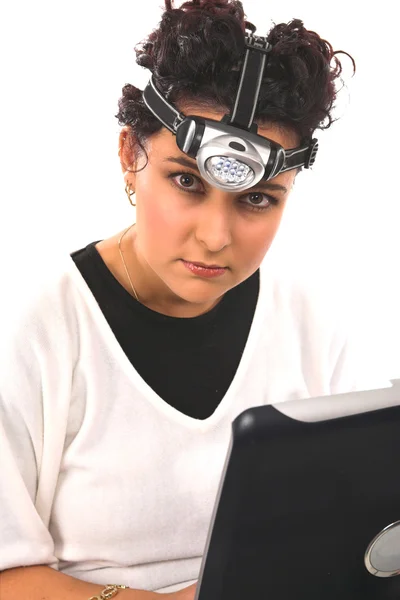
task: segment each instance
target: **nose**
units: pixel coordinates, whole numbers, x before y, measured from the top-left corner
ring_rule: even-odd
[[[227,198],[223,191],[220,195],[218,190],[213,196],[199,206],[199,213],[196,222],[196,238],[201,245],[210,253],[218,253],[231,244],[232,240],[233,210],[232,212],[232,198]]]

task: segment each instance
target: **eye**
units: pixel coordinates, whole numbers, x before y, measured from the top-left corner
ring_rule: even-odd
[[[190,173],[173,173],[169,175],[169,177],[175,186],[179,189],[185,192],[194,193],[199,193],[202,189],[202,185],[199,179],[194,175]]]
[[[245,204],[250,210],[261,211],[268,209],[272,205],[277,205],[279,201],[275,198],[266,194],[259,192],[252,192],[247,194],[241,198],[241,202]]]

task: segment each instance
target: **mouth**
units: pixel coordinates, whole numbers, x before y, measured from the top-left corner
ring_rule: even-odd
[[[183,264],[192,274],[197,276],[209,278],[218,277],[222,275],[227,271],[227,267],[219,266],[221,265],[212,264],[210,265],[205,263],[188,261],[181,259]]]

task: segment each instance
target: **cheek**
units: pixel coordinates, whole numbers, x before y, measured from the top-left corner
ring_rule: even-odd
[[[235,254],[236,260],[246,272],[254,272],[260,265],[273,242],[279,226],[282,216],[282,210],[272,210],[265,219],[261,218],[259,222],[252,223],[251,227],[246,227],[242,228],[240,235],[237,239],[239,243],[236,245]]]
[[[163,229],[165,234],[168,232],[170,225],[170,219],[168,215],[168,211],[163,207],[162,203],[154,202],[152,198],[148,198],[143,200],[137,210],[138,223],[141,229],[145,229],[153,234],[153,235]]]
[[[184,223],[182,223],[182,210],[172,201],[165,189],[165,185],[159,187],[155,181],[153,184],[144,187],[144,194],[141,189],[137,189],[137,207],[136,211],[137,223],[136,227],[142,241],[147,248],[154,247],[152,248],[165,247],[170,242],[173,244],[179,241],[184,234]]]
[[[278,230],[282,218],[283,210],[273,209],[263,218],[262,216],[259,221],[253,222],[250,228],[243,229],[241,237],[242,245],[248,249],[246,252],[260,255],[264,254],[269,248],[273,241]]]

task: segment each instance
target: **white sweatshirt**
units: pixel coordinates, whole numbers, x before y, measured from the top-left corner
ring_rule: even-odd
[[[135,588],[167,591],[186,585],[197,578],[218,485],[228,446],[232,420],[248,407],[288,400],[377,387],[386,383],[353,356],[346,336],[338,323],[331,303],[321,302],[298,286],[276,275],[266,260],[261,268],[260,291],[254,319],[238,370],[226,394],[214,413],[205,420],[196,420],[172,408],[146,384],[124,354],[88,286],[70,256],[30,304],[13,336],[5,343],[0,365],[0,570],[21,566],[45,564],[82,580],[100,584],[119,583]]]

